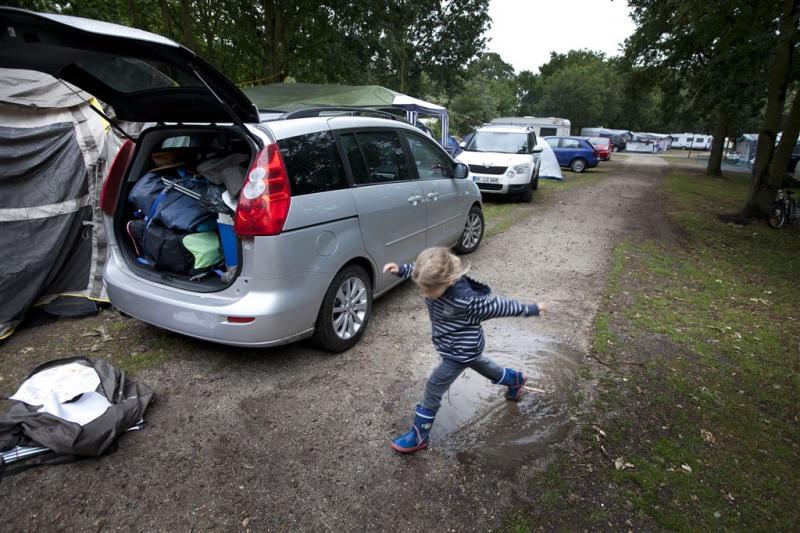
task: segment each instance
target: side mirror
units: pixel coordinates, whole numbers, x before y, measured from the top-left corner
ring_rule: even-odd
[[[539,146],[535,146],[531,151],[531,153],[541,153],[543,150],[543,148]]]
[[[468,176],[469,170],[466,164],[456,162],[453,169],[452,177],[458,179],[463,179]]]
[[[463,141],[459,143],[458,146],[463,149],[466,148],[466,142]]]

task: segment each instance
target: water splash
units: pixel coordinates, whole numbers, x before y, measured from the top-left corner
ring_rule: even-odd
[[[491,384],[489,380],[469,369],[457,379],[443,399],[431,436],[434,445],[446,451],[454,453],[464,462],[476,463],[497,469],[512,471],[520,466],[544,460],[552,453],[552,445],[565,442],[575,425],[570,417],[575,407],[576,368],[584,356],[579,350],[546,337],[534,335],[530,332],[499,325],[487,329],[487,347],[485,354],[502,366],[524,370],[528,376],[527,386],[543,390],[541,393],[525,390],[520,402],[508,402],[502,397],[507,388]]]

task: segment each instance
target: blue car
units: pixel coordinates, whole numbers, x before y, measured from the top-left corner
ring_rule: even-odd
[[[597,149],[587,140],[577,137],[544,137],[544,140],[551,146],[560,166],[565,167],[569,167],[572,171],[580,173],[584,171],[588,168],[592,168],[597,166],[599,162]]]

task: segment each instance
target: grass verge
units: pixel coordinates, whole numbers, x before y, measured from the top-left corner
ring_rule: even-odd
[[[796,290],[800,273],[800,233],[795,226],[776,232],[759,221],[745,227],[722,223],[716,215],[736,212],[744,203],[749,183],[744,178],[716,179],[683,170],[670,173],[663,183],[669,218],[683,238],[670,243],[658,240],[626,241],[616,247],[604,305],[596,317],[592,361],[586,373],[597,393],[587,414],[582,415],[581,445],[555,462],[544,476],[542,497],[535,512],[514,517],[508,528],[519,532],[546,523],[553,527],[600,529],[627,528],[690,530],[723,529],[796,530],[800,519],[800,293]]]

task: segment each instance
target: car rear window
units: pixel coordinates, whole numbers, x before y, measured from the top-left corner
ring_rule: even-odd
[[[329,132],[318,132],[284,139],[278,142],[288,172],[292,196],[296,196],[347,188],[348,186],[343,165],[333,135]]]

